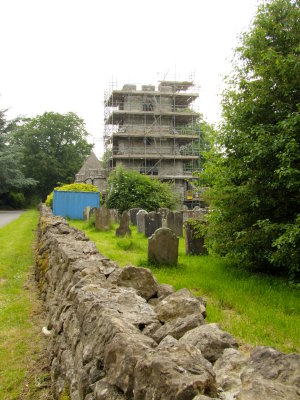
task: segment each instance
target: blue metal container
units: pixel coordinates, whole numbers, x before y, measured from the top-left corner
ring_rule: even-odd
[[[93,207],[100,207],[100,192],[80,192],[62,191],[58,191],[54,190],[53,201],[53,214],[57,216],[68,217],[72,219],[83,219],[83,214],[84,208],[88,206]]]

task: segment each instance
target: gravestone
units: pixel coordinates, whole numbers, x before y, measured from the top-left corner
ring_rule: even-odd
[[[95,217],[96,213],[97,207],[92,207],[89,212],[89,219],[92,219],[90,218]]]
[[[145,215],[148,214],[147,211],[143,210],[140,210],[137,214],[137,229],[139,233],[145,233]]]
[[[208,253],[206,248],[204,244],[204,235],[199,235],[199,233],[195,230],[194,225],[192,221],[187,221],[184,223],[185,235],[185,249],[186,255],[204,255]],[[198,222],[205,225],[205,221],[197,220],[192,220]]]
[[[110,209],[110,214],[112,222],[116,224],[119,223],[119,219],[118,210],[116,209]]]
[[[192,210],[184,210],[183,212],[182,210],[183,218],[183,222],[187,221],[189,219],[194,218],[194,211]]]
[[[159,228],[149,237],[148,242],[148,262],[160,265],[176,265],[178,260],[178,250],[179,240],[175,233],[168,228]]]
[[[88,206],[84,208],[83,215],[83,221],[88,221],[89,219],[89,215],[91,208],[92,207]]]
[[[133,208],[129,210],[130,220],[131,223],[136,226],[137,224],[137,213],[142,209],[138,208]]]
[[[127,235],[131,236],[131,231],[129,227],[130,217],[128,212],[126,211],[124,211],[120,217],[120,226],[117,228],[116,232],[116,236],[121,237]]]
[[[201,209],[199,206],[195,206],[193,209],[193,217],[191,218],[197,219],[201,219],[202,214]]]
[[[167,219],[167,216],[169,212],[169,209],[167,208],[159,208],[158,211],[162,216],[162,219]]]
[[[145,215],[145,236],[149,238],[157,229],[162,227],[162,217],[160,213],[153,212],[149,212],[149,213]]]
[[[167,216],[167,228],[171,229],[177,236],[183,236],[183,217],[182,212],[174,212],[170,211]]]
[[[95,218],[95,226],[96,230],[101,230],[106,231],[110,230],[110,211],[104,206],[101,207],[96,209]]]
[[[186,205],[182,205],[181,207],[181,211],[188,211],[188,207]]]

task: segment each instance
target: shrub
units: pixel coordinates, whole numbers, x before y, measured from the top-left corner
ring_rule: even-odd
[[[117,209],[121,213],[126,210],[137,207],[145,209],[147,211],[152,211],[156,210],[160,207],[167,207],[172,209],[176,206],[176,202],[172,187],[170,184],[161,182],[157,179],[143,175],[136,171],[129,170],[125,170],[122,166],[118,166],[109,176],[109,191],[107,201],[107,207]]]

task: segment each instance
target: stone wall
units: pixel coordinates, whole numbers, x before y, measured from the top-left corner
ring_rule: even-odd
[[[299,356],[283,354],[271,348],[263,347],[255,349],[249,357],[239,352],[236,340],[229,334],[221,330],[217,324],[205,324],[205,300],[193,297],[186,288],[175,292],[170,285],[160,285],[149,270],[130,266],[122,268],[99,253],[94,243],[78,230],[70,227],[64,219],[54,216],[47,207],[41,205],[38,239],[36,254],[36,275],[41,295],[45,302],[49,317],[47,329],[51,343],[51,374],[55,399],[61,399],[67,392],[72,400],[187,400],[191,399],[202,400],[211,398],[226,399],[298,399],[300,385],[299,374]]]

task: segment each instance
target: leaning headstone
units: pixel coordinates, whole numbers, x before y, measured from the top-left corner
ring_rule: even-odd
[[[88,206],[84,208],[83,215],[83,221],[88,221],[89,219],[89,215],[91,207],[89,206]]]
[[[178,250],[179,240],[175,233],[168,228],[159,228],[149,237],[148,242],[148,262],[160,265],[176,265],[178,260]]]
[[[183,217],[182,212],[174,212],[170,211],[167,216],[167,228],[171,229],[177,236],[183,236]]]
[[[118,210],[116,209],[110,209],[110,214],[112,222],[116,224],[119,223],[119,219]]]
[[[131,231],[129,227],[130,217],[129,218],[129,213],[126,211],[124,211],[120,217],[120,225],[117,229],[116,232],[116,236],[121,237],[127,235],[131,236]]]
[[[160,213],[152,212],[149,213],[145,215],[145,236],[149,238],[157,229],[162,227],[162,217]]]
[[[182,205],[181,210],[182,211],[188,211],[188,207],[186,205]]]
[[[186,255],[202,255],[207,254],[207,250],[204,244],[204,235],[203,235],[199,233],[195,224],[205,224],[205,222],[200,220],[189,220],[191,221],[187,221],[184,223],[185,235],[185,245]]]
[[[147,211],[143,210],[140,210],[137,214],[137,229],[139,233],[145,233],[145,215],[148,214]]]
[[[100,230],[107,231],[110,229],[110,211],[104,206],[101,207],[96,209],[95,220],[95,226],[96,230]]]
[[[133,208],[129,210],[130,220],[131,223],[136,226],[137,224],[137,213],[142,209],[138,208]]]

